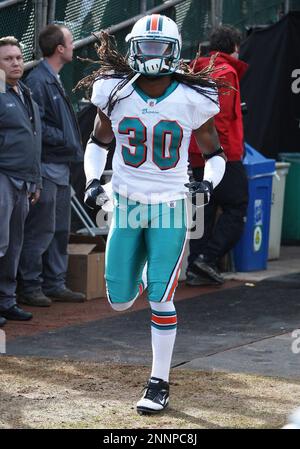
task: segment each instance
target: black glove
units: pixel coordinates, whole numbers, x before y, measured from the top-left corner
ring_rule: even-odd
[[[204,194],[205,204],[207,204],[210,200],[211,195],[213,191],[213,185],[210,181],[204,180],[205,181],[197,182],[199,181],[194,181],[190,183],[185,184],[186,187],[188,187],[190,195],[191,195],[192,199],[195,199],[197,194],[202,193]]]
[[[84,199],[84,203],[91,209],[95,209],[103,206],[109,199],[106,193],[102,187],[100,183],[100,180],[96,179],[92,179],[86,186]]]

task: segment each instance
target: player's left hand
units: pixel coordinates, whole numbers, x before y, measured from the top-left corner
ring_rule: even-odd
[[[192,198],[196,198],[196,195],[201,193],[204,194],[205,200],[205,204],[207,204],[210,200],[211,195],[213,191],[213,185],[210,181],[204,180],[205,181],[197,182],[199,181],[194,181],[190,183],[185,184],[185,185],[189,190],[189,192]]]

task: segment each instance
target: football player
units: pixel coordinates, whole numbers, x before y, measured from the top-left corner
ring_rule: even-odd
[[[187,233],[185,215],[185,199],[190,189],[192,197],[200,193],[208,197],[222,179],[225,169],[226,158],[220,145],[212,117],[219,112],[217,82],[211,79],[211,67],[195,75],[180,59],[182,43],[178,28],[174,21],[163,15],[154,14],[142,18],[136,22],[126,40],[129,46],[128,55],[124,57],[116,51],[107,35],[103,33],[98,51],[100,62],[100,69],[79,84],[93,83],[92,101],[98,108],[94,129],[86,148],[84,165],[87,180],[85,196],[85,203],[92,208],[105,203],[109,199],[99,181],[106,163],[107,149],[115,136],[116,142],[113,164],[112,187],[114,194],[114,209],[112,222],[107,241],[105,275],[107,286],[107,297],[113,309],[120,311],[127,310],[146,287],[152,313],[151,328],[153,360],[151,374],[142,398],[137,402],[137,411],[141,414],[157,413],[165,409],[169,401],[169,374],[176,333],[177,318],[173,298],[178,281]],[[204,152],[206,161],[204,181],[189,183],[188,172],[188,148],[192,131]]]

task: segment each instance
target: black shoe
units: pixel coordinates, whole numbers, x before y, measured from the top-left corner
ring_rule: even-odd
[[[1,316],[0,317],[0,327],[4,326],[6,322],[6,319]]]
[[[18,295],[17,302],[21,304],[24,304],[32,306],[43,307],[49,307],[52,303],[51,299],[44,295],[44,294],[41,290],[37,290],[29,293],[22,293]]]
[[[32,319],[33,316],[32,313],[24,311],[16,305],[15,305],[10,308],[6,310],[0,312],[2,317],[6,318],[7,320],[26,321]]]
[[[67,288],[62,289],[46,295],[51,298],[53,301],[60,302],[71,302],[80,303],[85,301],[85,295],[82,293],[78,292],[74,292]]]
[[[186,276],[186,285],[191,286],[220,286],[221,284],[213,279],[204,274],[205,273],[197,274],[191,271],[187,271]]]
[[[199,274],[203,274],[207,276],[218,284],[222,285],[225,281],[224,277],[219,272],[215,263],[209,262],[205,259],[205,258],[201,253],[193,262],[193,263],[199,272]]]
[[[141,400],[137,404],[137,412],[140,414],[153,414],[158,413],[165,409],[169,402],[169,383],[158,378],[151,377],[148,382],[145,388],[145,392]]]

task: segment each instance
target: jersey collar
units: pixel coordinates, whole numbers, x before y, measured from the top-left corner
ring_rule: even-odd
[[[167,88],[162,96],[158,97],[151,97],[146,94],[143,90],[138,87],[136,83],[133,84],[134,89],[141,98],[142,98],[147,104],[149,100],[155,100],[155,102],[156,104],[160,102],[172,94],[179,84],[178,81],[173,80],[172,82]]]

